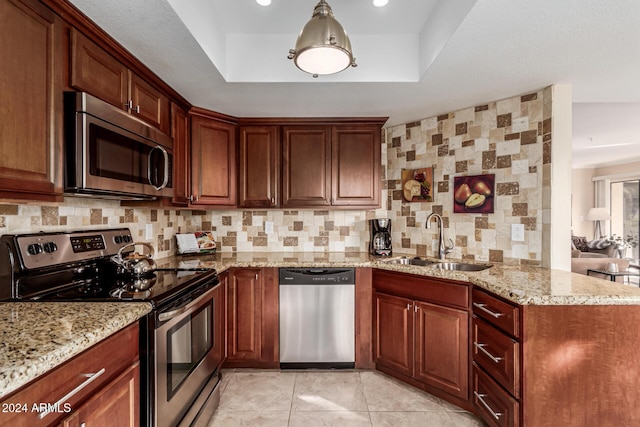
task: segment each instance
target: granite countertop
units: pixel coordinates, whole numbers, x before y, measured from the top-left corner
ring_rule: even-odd
[[[147,303],[109,303],[105,302],[91,303],[73,302],[69,303],[59,302],[8,302],[0,304],[0,398],[19,388],[40,375],[45,373],[107,337],[139,319],[151,311],[151,305]]]
[[[380,269],[455,280],[471,283],[521,305],[640,305],[640,289],[635,286],[617,283],[580,274],[557,270],[551,270],[533,266],[519,266],[491,263],[492,267],[478,272],[468,272],[441,270],[422,266],[415,266],[389,263],[388,259],[371,256],[367,253],[325,253],[303,252],[297,253],[255,252],[233,253],[219,252],[214,255],[178,255],[157,261],[166,266],[188,265],[215,268],[220,273],[232,267],[369,267]],[[404,254],[396,254],[390,258],[396,258]],[[433,261],[439,261],[434,258],[429,258]]]

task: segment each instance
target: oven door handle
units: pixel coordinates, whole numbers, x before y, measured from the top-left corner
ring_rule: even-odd
[[[158,320],[162,322],[170,320],[182,314],[188,310],[191,304],[188,304],[183,306],[176,309],[165,312],[159,313],[158,316]]]
[[[201,302],[202,298],[212,290],[207,288],[204,292],[200,292],[198,297],[195,297],[183,305],[171,310],[159,313],[158,315],[158,319],[161,323],[172,319],[184,313]]]

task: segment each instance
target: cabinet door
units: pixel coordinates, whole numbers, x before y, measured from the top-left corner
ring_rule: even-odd
[[[71,86],[80,91],[87,92],[119,108],[125,109],[128,99],[128,69],[121,63],[92,41],[76,30],[71,28]]]
[[[282,194],[281,207],[302,207],[329,206],[331,202],[331,128],[327,126],[284,126],[283,130],[282,181]]]
[[[191,170],[192,194],[194,199],[192,204],[196,205],[223,206],[236,206],[236,126],[217,120],[198,116],[193,116],[192,121]]]
[[[468,312],[421,302],[416,302],[416,360],[415,377],[425,383],[464,399],[468,398],[469,344],[469,335]]]
[[[376,126],[332,126],[332,205],[339,206],[379,207],[380,201],[381,175],[380,177],[381,150],[380,127]]]
[[[262,281],[260,269],[244,268],[231,271],[229,276],[228,305],[228,360],[261,360],[261,339]]]
[[[172,204],[180,206],[188,206],[191,193],[190,170],[190,152],[189,129],[189,118],[187,112],[174,103],[171,104],[172,120],[172,126],[171,135],[174,141],[173,154],[173,173],[172,177],[173,191],[173,195]]]
[[[278,202],[278,183],[280,151],[278,126],[240,126],[239,157],[239,195],[238,206],[243,207],[254,207],[263,208],[276,207]]]
[[[128,426],[132,427],[140,425],[139,395],[140,385],[139,363],[137,362],[118,377],[95,394],[88,401],[77,408],[73,408],[73,414],[65,419],[59,424],[63,427],[100,426],[108,427],[113,426]]]
[[[132,72],[129,72],[129,98],[131,101],[131,113],[166,133],[170,133],[170,121],[169,102],[167,97],[144,80]]]
[[[1,197],[12,197],[12,192],[49,194],[62,194],[62,171],[62,153],[58,144],[62,142],[61,129],[57,124],[62,122],[62,94],[60,73],[66,56],[61,53],[61,24],[55,14],[38,2],[10,0],[0,2],[0,87],[2,102],[0,109],[0,193],[7,191]]]
[[[376,364],[383,365],[407,376],[413,376],[413,345],[414,339],[413,302],[409,299],[376,293],[374,297],[375,310],[374,325],[374,356]]]

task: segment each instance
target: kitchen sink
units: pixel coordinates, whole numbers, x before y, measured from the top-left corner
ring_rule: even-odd
[[[403,257],[395,258],[385,261],[385,262],[393,264],[411,265],[422,266],[426,266],[434,264],[434,261],[427,260],[416,257],[415,258]]]
[[[469,272],[480,271],[484,270],[491,267],[491,265],[473,264],[464,263],[458,262],[441,262],[431,265],[430,267],[444,270],[463,271]]]

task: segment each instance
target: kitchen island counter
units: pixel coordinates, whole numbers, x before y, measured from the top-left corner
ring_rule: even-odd
[[[8,394],[73,357],[142,317],[151,311],[151,305],[147,303],[99,302],[90,303],[78,302],[5,302],[0,304],[0,398]]]
[[[512,302],[522,305],[640,305],[640,288],[565,271],[547,269],[535,266],[490,263],[493,267],[477,272],[469,272],[442,270],[427,266],[415,266],[390,263],[388,258],[374,257],[365,252],[351,253],[330,252],[326,253],[305,252],[295,253],[261,252],[246,252],[234,253],[220,252],[214,255],[179,255],[158,261],[160,265],[174,267],[187,265],[214,268],[220,273],[230,268],[241,267],[287,267],[291,268],[336,267],[366,267],[467,282],[496,294]],[[397,258],[403,254],[396,254],[389,259]]]

